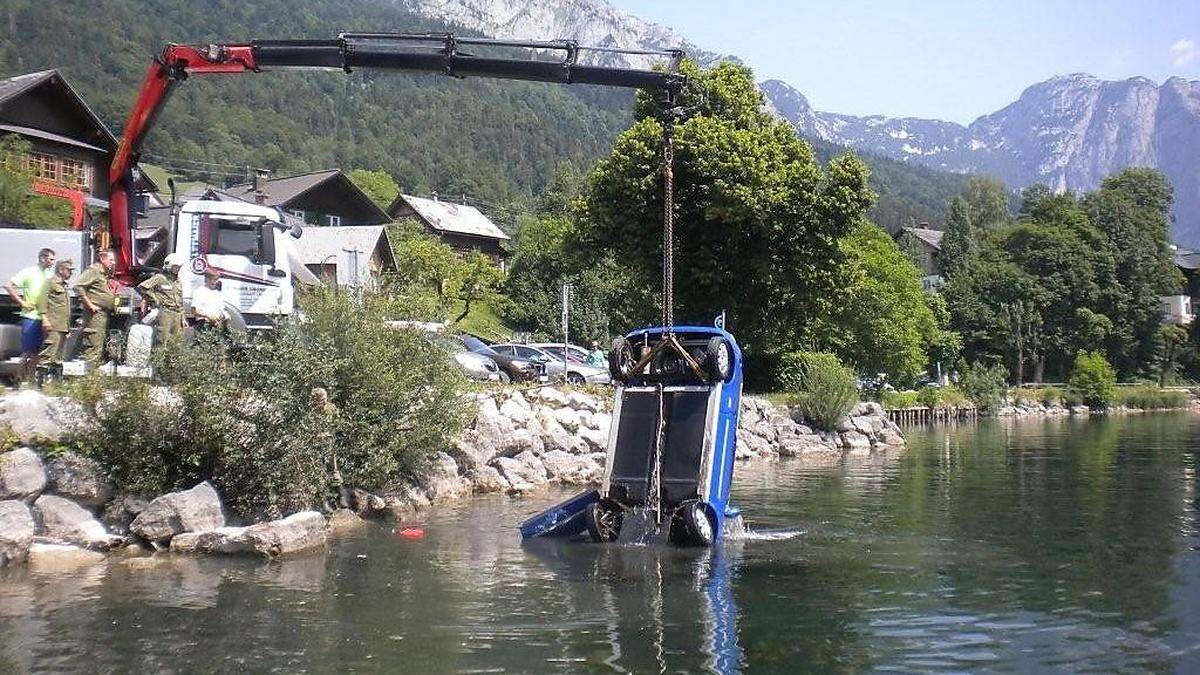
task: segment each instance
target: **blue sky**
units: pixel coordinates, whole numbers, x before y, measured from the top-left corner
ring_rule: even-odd
[[[1200,80],[1200,0],[1082,1],[1065,0],[989,2],[935,0],[908,2],[741,0],[609,0],[613,4],[644,19],[674,28],[700,47],[741,57],[754,70],[757,79],[781,78],[801,90],[818,110],[860,115],[879,114],[946,119],[965,123],[1014,101],[1025,87],[1058,74],[1085,72],[1110,80],[1143,75],[1159,82],[1176,75]]]

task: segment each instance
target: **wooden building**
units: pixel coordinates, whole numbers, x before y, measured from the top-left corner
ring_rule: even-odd
[[[394,219],[415,218],[431,233],[435,234],[451,247],[461,251],[479,251],[492,258],[502,269],[506,268],[509,255],[502,244],[511,239],[479,210],[471,206],[440,200],[436,198],[424,198],[400,194],[386,211]]]

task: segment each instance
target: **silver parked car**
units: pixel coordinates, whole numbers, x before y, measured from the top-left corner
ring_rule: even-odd
[[[432,339],[450,354],[453,360],[463,374],[469,379],[487,381],[497,381],[501,379],[500,370],[496,363],[488,356],[470,351],[459,340],[446,336],[437,336]]]
[[[491,346],[500,353],[540,363],[545,367],[546,375],[553,380],[563,376],[563,363],[560,349],[556,358],[554,353],[537,345],[505,343]],[[568,358],[566,366],[566,379],[568,383],[576,385],[591,384],[610,384],[610,376],[606,367],[600,368],[588,365],[586,359],[579,359],[572,351],[568,351]]]

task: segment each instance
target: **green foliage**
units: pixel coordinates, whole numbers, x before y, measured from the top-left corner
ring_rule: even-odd
[[[24,167],[24,158],[29,151],[31,145],[19,136],[13,135],[0,136],[0,221],[11,223],[19,223],[23,221],[34,175]]]
[[[158,371],[170,389],[153,389],[145,382],[95,377],[83,379],[71,392],[96,418],[101,434],[76,434],[70,442],[108,467],[119,488],[149,494],[192,485],[205,478],[215,481],[230,508],[244,517],[276,516],[325,504],[335,480],[335,469],[348,485],[378,490],[417,470],[432,451],[445,448],[464,422],[460,375],[445,364],[445,355],[416,332],[392,329],[385,324],[393,306],[385,297],[367,296],[361,306],[340,294],[323,292],[306,298],[304,321],[288,321],[270,334],[245,336],[228,341],[212,334],[200,335],[195,345],[170,344],[158,354]],[[318,392],[327,392],[328,405]]]
[[[1171,390],[1149,385],[1141,385],[1133,387],[1119,387],[1116,391],[1115,403],[1129,408],[1135,408],[1145,410],[1162,410],[1187,408],[1191,403],[1191,399],[1185,390]]]
[[[1067,386],[1082,402],[1090,407],[1103,408],[1112,404],[1116,398],[1116,372],[1100,351],[1080,351],[1075,360],[1074,366]]]
[[[866,165],[850,154],[833,159],[823,170],[815,162],[812,151],[787,124],[762,111],[762,99],[747,68],[725,62],[707,72],[685,64],[690,83],[677,102],[687,113],[675,128],[676,315],[682,321],[708,321],[724,309],[750,352],[792,351],[808,343],[817,324],[813,318],[828,315],[835,303],[840,258],[839,239],[863,219],[872,199]],[[611,251],[631,273],[633,288],[661,289],[662,231],[662,129],[660,103],[641,95],[638,121],[618,139],[612,154],[595,165],[582,201],[581,243],[586,251]],[[657,307],[643,307],[643,318],[653,321]]]
[[[940,268],[945,276],[954,276],[963,266],[978,250],[982,230],[972,222],[969,205],[963,197],[959,196],[951,202],[939,255]]]
[[[840,248],[844,264],[837,302],[814,330],[816,344],[839,355],[862,373],[887,373],[892,380],[904,382],[913,380],[926,370],[931,346],[942,338],[938,319],[930,305],[934,300],[922,288],[920,270],[907,259],[890,236],[869,223],[860,221],[841,242]]]
[[[1160,387],[1164,386],[1174,381],[1179,367],[1180,356],[1189,338],[1187,331],[1182,327],[1175,325],[1166,325],[1159,328],[1157,357],[1158,383]]]
[[[20,445],[20,437],[7,422],[0,425],[0,453],[14,449]]]
[[[974,228],[981,230],[1003,224],[1008,220],[1008,205],[1009,195],[1008,190],[1002,182],[985,176],[973,176],[968,182],[961,196],[965,203],[970,221]]]
[[[881,404],[887,409],[902,409],[915,408],[922,405],[918,392],[911,390],[904,391],[886,391],[881,394]]]
[[[384,171],[376,171],[361,169],[354,169],[348,173],[349,179],[375,202],[380,207],[386,209],[396,198],[401,190],[391,175]]]
[[[795,398],[806,420],[821,429],[830,430],[834,429],[838,421],[850,411],[858,401],[857,379],[854,372],[840,361],[835,354],[816,352],[794,352],[783,357],[779,382],[791,392],[795,392]]]
[[[393,302],[392,309],[408,320],[461,322],[471,314],[473,306],[498,302],[505,275],[492,259],[477,250],[461,254],[435,236],[427,233],[416,223],[410,221],[392,226],[389,233],[395,256],[405,263],[385,280],[384,288]]]
[[[1006,369],[998,364],[987,365],[980,362],[974,362],[963,368],[959,375],[958,387],[978,408],[988,411],[993,411],[999,408],[1002,403],[1007,392]]]

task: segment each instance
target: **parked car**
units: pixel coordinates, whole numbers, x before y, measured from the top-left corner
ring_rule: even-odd
[[[461,341],[455,338],[443,336],[433,336],[432,341],[447,351],[464,376],[470,379],[485,381],[497,381],[501,379],[501,372],[495,361],[488,356],[470,351]]]
[[[506,343],[491,346],[495,350],[504,355],[509,355],[544,365],[546,375],[551,379],[562,377],[564,366],[561,356],[556,357],[550,352],[538,346]],[[569,351],[566,370],[566,381],[572,385],[595,384],[607,384],[611,381],[607,368],[596,368],[576,359],[574,353]]]
[[[478,338],[471,335],[461,335],[457,338],[469,351],[486,356],[493,360],[500,369],[500,378],[501,382],[523,381],[545,379],[545,369],[543,364],[514,356],[503,354],[495,350]]]
[[[566,348],[568,360],[574,362],[585,365],[593,365],[599,367],[607,367],[606,363],[594,364],[589,363],[590,351],[582,346],[567,343]],[[547,353],[561,362],[563,350],[563,343],[534,343],[530,345]]]

